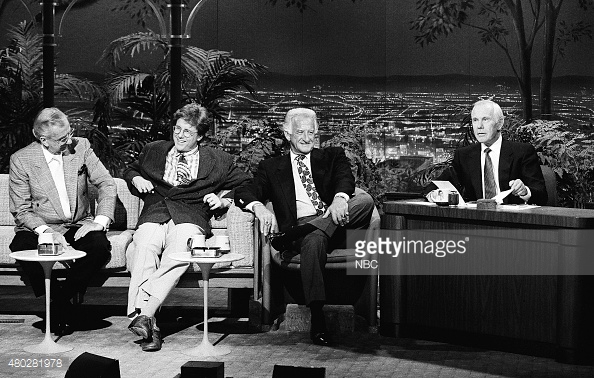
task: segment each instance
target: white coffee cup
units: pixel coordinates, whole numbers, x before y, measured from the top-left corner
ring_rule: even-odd
[[[230,246],[229,237],[225,235],[216,235],[215,238],[215,246],[219,247],[220,251],[224,253],[230,251]]]
[[[189,250],[198,249],[204,249],[206,246],[206,240],[205,235],[199,234],[198,234],[191,236],[187,241],[187,245]]]

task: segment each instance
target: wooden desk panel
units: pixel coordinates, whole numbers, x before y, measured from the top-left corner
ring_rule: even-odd
[[[561,361],[573,363],[590,363],[594,361],[592,343],[594,339],[594,326],[590,325],[594,316],[593,276],[409,276],[405,275],[391,276],[381,275],[380,279],[381,333],[385,335],[428,338],[451,342],[466,343],[523,353],[555,357]],[[401,202],[388,202],[384,205],[385,215],[382,221],[382,229],[470,230],[501,230],[505,236],[496,242],[508,250],[512,250],[538,264],[580,265],[585,247],[594,252],[593,244],[586,238],[581,240],[585,230],[594,229],[594,210],[585,210],[542,207],[523,211],[482,210],[414,205]],[[534,232],[534,243],[519,245],[512,240],[505,240],[506,231],[512,239],[513,233],[522,233],[522,239]],[[553,231],[543,233],[543,229]]]

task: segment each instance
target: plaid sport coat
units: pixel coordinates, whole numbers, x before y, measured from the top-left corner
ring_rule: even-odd
[[[58,193],[49,168],[42,151],[42,145],[36,141],[14,153],[10,158],[9,187],[9,208],[15,219],[16,226],[15,231],[27,230],[31,231],[42,225],[47,225],[54,230],[63,234],[68,230],[67,226],[71,224],[82,224],[93,221],[94,217],[91,212],[88,196],[88,181],[97,187],[98,191],[97,207],[94,214],[108,216],[113,222],[116,199],[116,185],[112,177],[93,151],[88,140],[84,138],[73,138],[69,154],[63,155],[63,164],[66,187],[70,205],[71,218],[66,218],[61,205]]]

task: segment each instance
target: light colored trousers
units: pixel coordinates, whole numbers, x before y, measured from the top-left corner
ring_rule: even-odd
[[[133,241],[127,249],[126,254],[127,267],[131,274],[126,315],[131,313],[137,308],[142,309],[146,304],[150,296],[157,297],[162,304],[187,269],[190,263],[177,261],[170,258],[171,253],[187,251],[187,239],[196,234],[203,234],[203,230],[195,224],[183,223],[176,225],[171,221],[162,224],[154,223],[143,223],[134,234]]]

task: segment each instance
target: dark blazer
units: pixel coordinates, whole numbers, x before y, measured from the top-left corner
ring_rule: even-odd
[[[116,201],[116,184],[112,177],[93,151],[87,139],[74,137],[70,146],[70,153],[63,155],[63,165],[65,184],[70,204],[71,218],[66,218],[63,211],[58,192],[42,150],[42,145],[38,142],[34,142],[14,153],[10,159],[10,179],[9,190],[10,210],[15,219],[16,232],[26,230],[31,231],[42,225],[47,225],[57,232],[64,234],[68,229],[64,225],[71,224],[81,224],[92,222],[94,218],[92,214],[88,194],[87,182],[90,182],[98,188],[98,199],[94,214],[105,216],[113,220]]]
[[[124,177],[132,194],[144,200],[144,206],[138,220],[138,225],[148,222],[159,223],[164,223],[172,219],[175,224],[184,223],[196,224],[205,230],[206,234],[210,236],[211,230],[209,221],[213,214],[208,205],[202,200],[207,193],[217,193],[222,190],[231,190],[249,180],[249,176],[235,165],[231,155],[223,151],[201,146],[199,152],[199,166],[197,179],[186,185],[174,186],[163,180],[167,153],[174,147],[173,141],[157,141],[148,144],[144,147],[137,161],[130,165],[124,172]],[[153,183],[154,187],[153,193],[140,193],[132,183],[132,179],[139,175]],[[233,191],[224,196],[233,199]]]
[[[531,196],[529,204],[546,205],[548,196],[538,157],[533,145],[502,140],[498,172],[500,190],[504,191],[509,189],[509,181],[520,178],[524,184],[530,188]],[[437,180],[448,180],[457,187],[465,200],[470,201],[480,199],[483,195],[481,165],[481,143],[476,143],[472,145],[456,149],[451,169],[446,169]],[[504,203],[523,203],[522,199],[511,194],[504,199]]]
[[[271,200],[280,231],[286,230],[297,223],[296,197],[290,155],[290,153],[282,156],[271,158],[261,162],[253,180],[248,184],[236,189],[235,194],[235,204],[241,208],[254,201],[266,202]],[[352,196],[355,189],[355,181],[351,170],[350,163],[341,147],[330,147],[322,149],[313,149],[310,154],[312,175],[317,190],[323,201],[327,204],[331,204],[336,193],[343,192]]]

